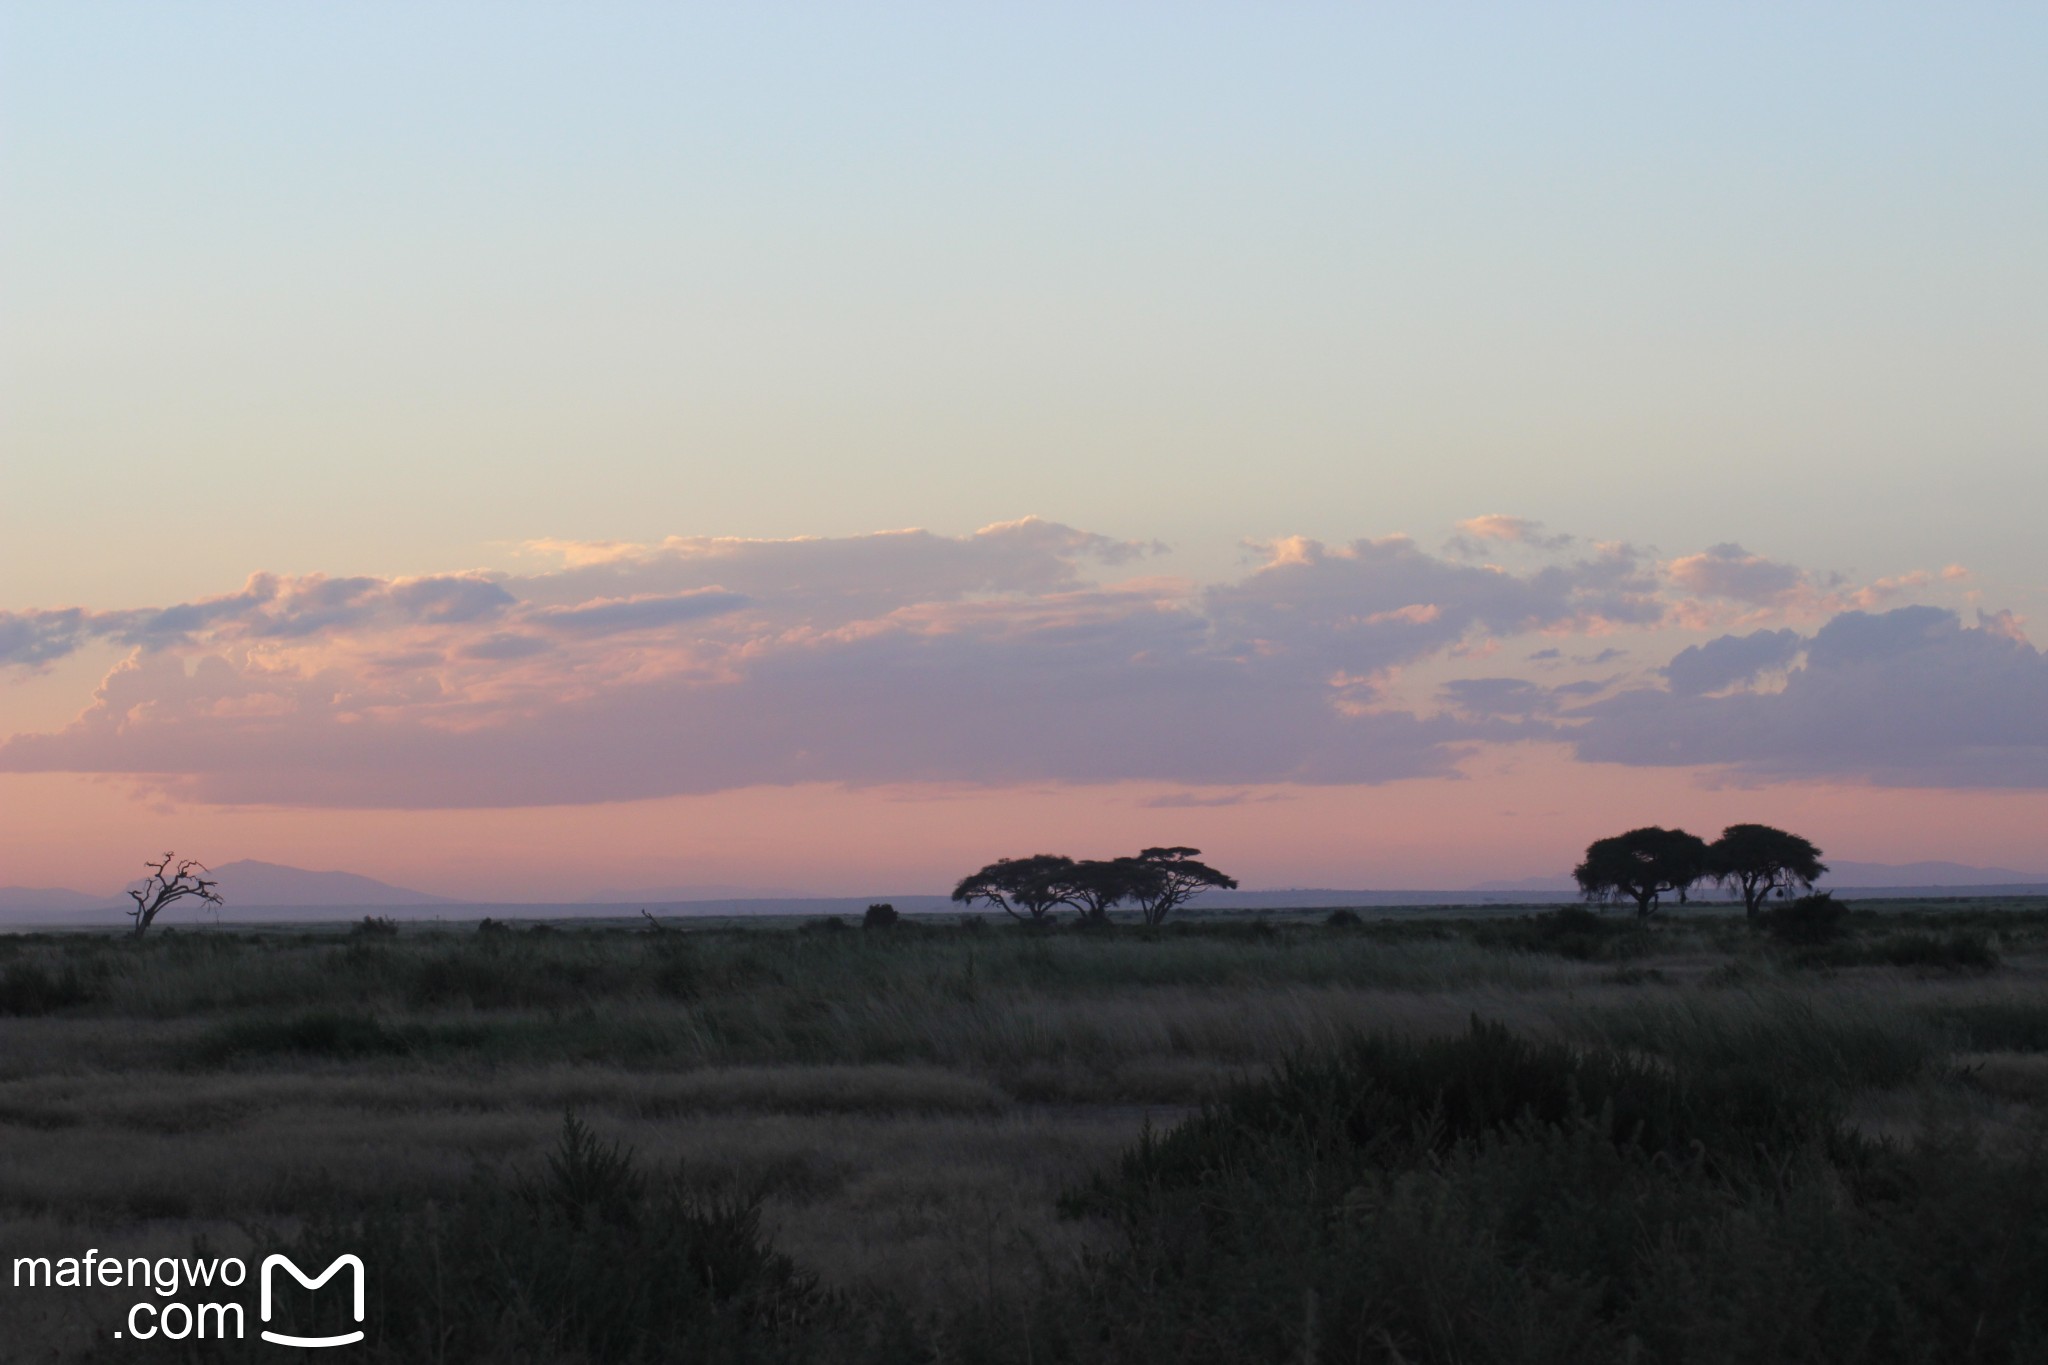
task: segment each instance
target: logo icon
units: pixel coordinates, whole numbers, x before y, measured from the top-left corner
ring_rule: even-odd
[[[260,1317],[265,1324],[272,1319],[272,1270],[281,1266],[306,1290],[318,1290],[346,1266],[354,1271],[353,1301],[353,1317],[358,1324],[365,1320],[364,1268],[361,1260],[353,1254],[341,1255],[316,1277],[308,1278],[287,1256],[272,1253],[263,1261],[260,1272]],[[261,1339],[274,1344],[312,1348],[348,1345],[362,1340],[366,1334],[360,1329],[346,1334],[321,1337],[301,1337],[262,1330]]]

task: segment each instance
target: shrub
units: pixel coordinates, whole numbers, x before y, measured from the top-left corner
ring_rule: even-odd
[[[833,934],[846,931],[851,927],[844,920],[837,916],[828,916],[823,918],[807,920],[798,926],[798,932],[804,934]]]
[[[395,921],[387,917],[365,916],[361,921],[352,926],[351,933],[359,937],[394,937],[398,935],[399,929]]]
[[[702,992],[705,982],[704,966],[696,949],[685,936],[673,933],[665,933],[660,936],[652,982],[657,994],[671,999],[682,1000],[696,999]]]
[[[1762,1148],[1783,1150],[1829,1129],[1833,1107],[1809,1089],[1772,1084],[1776,1077],[1725,1069],[1689,1076],[1638,1052],[1603,1049],[1587,1052],[1561,1042],[1531,1041],[1475,1017],[1463,1036],[1418,1040],[1365,1037],[1329,1054],[1290,1057],[1272,1080],[1243,1088],[1160,1139],[1148,1135],[1123,1161],[1115,1187],[1097,1183],[1096,1193],[1198,1186],[1220,1173],[1253,1165],[1277,1142],[1344,1169],[1395,1168],[1443,1155],[1459,1144],[1528,1124],[1588,1124],[1614,1143],[1681,1158],[1705,1154],[1741,1164]]]
[[[2001,959],[1995,935],[1958,929],[1945,935],[1917,931],[1887,935],[1870,942],[1840,941],[1805,948],[1791,958],[1792,966],[1808,968],[1832,968],[1875,965],[1953,972],[1987,972],[1999,967]]]
[[[1326,1055],[1298,1057],[1269,1081],[1245,1087],[1164,1136],[1146,1135],[1116,1173],[1068,1200],[1069,1209],[1111,1213],[1116,1239],[1038,1302],[1031,1349],[1001,1349],[1003,1324],[988,1323],[983,1358],[1139,1362],[1403,1360],[1548,1363],[1695,1360],[1903,1365],[1917,1361],[2037,1359],[2048,1342],[2048,1161],[2037,1151],[2005,1162],[1953,1141],[1908,1153],[1854,1139],[1815,1096],[1701,1062],[1649,1063],[1632,1053],[1574,1051],[1477,1023],[1463,1038],[1436,1041],[1360,1040]]]
[[[1836,901],[1829,891],[1804,896],[1765,912],[1761,917],[1767,933],[1778,942],[1793,945],[1814,945],[1835,941],[1846,933],[1850,910],[1846,903]]]
[[[1993,938],[1985,933],[1958,930],[1944,935],[1913,933],[1892,935],[1871,946],[1869,953],[1871,959],[1893,966],[1972,971],[1991,971],[2000,965],[2000,956]]]
[[[603,1141],[571,1114],[544,1165],[532,1172],[478,1170],[451,1201],[426,1208],[396,1204],[315,1222],[286,1251],[299,1265],[324,1265],[343,1252],[357,1253],[378,1275],[375,1316],[362,1350],[372,1360],[405,1362],[598,1361],[626,1364],[683,1360],[782,1362],[820,1358],[835,1305],[763,1234],[758,1197],[698,1195],[686,1188],[681,1167],[650,1171],[619,1143]],[[334,1330],[343,1311],[340,1297],[287,1295],[282,1302],[283,1331],[306,1336]],[[315,1317],[322,1305],[337,1321]]]
[[[1550,954],[1578,961],[1612,961],[1637,955],[1654,947],[1655,935],[1639,917],[1608,917],[1581,906],[1566,906],[1550,912],[1511,919],[1480,921],[1469,930],[1474,941],[1491,946]]]
[[[95,984],[74,964],[67,963],[59,970],[53,971],[38,961],[11,961],[0,974],[0,1014],[19,1016],[44,1015],[72,1006],[91,1002],[100,995]]]
[[[895,928],[902,919],[893,905],[888,903],[876,903],[868,906],[863,917],[862,925],[864,929],[875,930]]]
[[[1993,1051],[2048,1052],[2048,1000],[2011,1000],[1984,1001],[1950,1006],[1933,1016],[1959,1034],[1958,1043],[1966,1050]]]
[[[1324,923],[1326,927],[1337,929],[1357,928],[1363,925],[1363,921],[1356,911],[1346,908],[1332,910],[1325,918]]]
[[[335,1058],[407,1054],[411,1049],[411,1041],[372,1016],[327,1010],[320,1010],[286,1018],[254,1018],[219,1027],[199,1043],[199,1054],[204,1061],[223,1061],[238,1055],[294,1054]]]

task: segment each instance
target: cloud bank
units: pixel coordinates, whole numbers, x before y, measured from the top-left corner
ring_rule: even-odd
[[[693,537],[653,545],[543,543],[544,570],[402,578],[254,575],[239,592],[161,608],[0,612],[0,666],[42,668],[98,640],[131,650],[70,726],[0,739],[0,770],[127,773],[196,801],[323,807],[476,807],[613,801],[777,783],[1168,781],[1198,786],[1375,782],[1452,773],[1473,744],[1566,738],[1584,758],[1635,764],[1709,763],[1759,775],[2003,785],[2047,785],[2048,674],[2009,617],[1963,623],[1935,607],[1839,614],[1809,637],[1788,626],[1688,644],[1657,671],[1624,676],[1446,678],[1415,700],[1396,684],[1409,671],[1454,670],[1518,636],[1663,637],[1724,597],[1754,608],[1809,609],[1816,577],[1724,546],[1668,562],[1628,545],[1587,543],[1496,515],[1465,523],[1444,557],[1399,536],[1334,545],[1294,537],[1259,546],[1258,566],[1231,582],[1203,585],[1142,572],[1153,547],[1030,518],[954,538],[918,531],[780,541]],[[1474,563],[1473,546],[1512,549],[1520,566]],[[1604,642],[1577,666],[1607,666],[1626,654]],[[1555,644],[1529,657],[1564,668]]]
[[[1839,614],[1809,638],[1782,631],[1723,637],[1672,659],[1667,689],[1635,688],[1586,707],[1573,737],[1580,758],[1637,765],[1713,765],[1750,778],[1853,778],[1889,785],[1956,787],[2048,787],[2048,659],[2024,639],[2010,615],[1981,616],[1972,626],[1951,610],[1915,605],[1877,614],[1855,611]],[[1781,686],[1766,690],[1751,686],[1763,671],[1784,668]]]

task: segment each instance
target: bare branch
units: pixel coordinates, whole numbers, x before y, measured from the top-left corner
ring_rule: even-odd
[[[177,860],[174,852],[166,852],[160,861],[143,863],[152,873],[140,888],[131,888],[127,893],[135,903],[135,910],[129,912],[134,925],[134,937],[141,938],[157,915],[168,906],[180,900],[195,897],[204,902],[217,905],[226,903],[217,881],[203,875],[211,870],[197,859]]]

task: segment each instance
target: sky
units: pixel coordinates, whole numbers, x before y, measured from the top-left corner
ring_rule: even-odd
[[[1853,860],[1945,858],[2048,872],[2048,667],[2034,641],[2048,607],[2048,255],[2047,13],[2016,5],[1094,6],[12,4],[0,16],[0,884],[107,889],[157,850],[348,869],[442,894],[557,899],[594,886],[737,886],[847,894],[936,890],[996,855],[1193,843],[1250,886],[1446,886],[1566,871],[1589,840],[1639,824],[1780,823]]]

